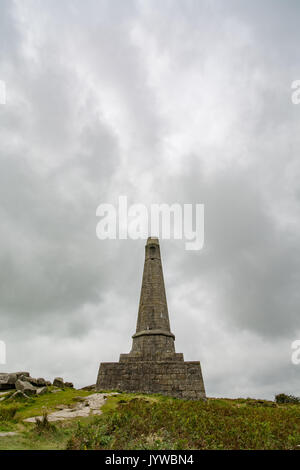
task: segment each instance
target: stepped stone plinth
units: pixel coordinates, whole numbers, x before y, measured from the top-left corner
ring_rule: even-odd
[[[149,237],[145,249],[145,261],[136,331],[132,337],[133,341],[130,353],[121,355],[118,363],[109,362],[100,364],[96,387],[99,390],[117,389],[129,392],[159,393],[180,398],[197,399],[205,399],[205,391],[200,362],[189,361],[185,362],[182,353],[175,353],[175,336],[171,331],[164,282],[159,243],[158,239]]]

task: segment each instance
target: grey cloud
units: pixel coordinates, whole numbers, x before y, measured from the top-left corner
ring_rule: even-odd
[[[143,240],[99,241],[96,237],[96,208],[102,202],[116,203],[120,194],[128,195],[129,202],[205,203],[205,248],[199,252],[185,252],[183,242],[161,241],[172,328],[177,338],[177,350],[184,352],[188,359],[201,359],[208,393],[215,395],[271,396],[277,392],[297,393],[297,367],[290,364],[289,343],[299,335],[299,229],[299,140],[297,136],[299,109],[290,102],[290,82],[297,78],[296,46],[299,35],[296,2],[254,2],[241,8],[240,2],[202,1],[131,2],[87,1],[29,1],[2,2],[0,22],[0,78],[7,81],[8,104],[0,107],[0,164],[1,264],[0,287],[1,336],[9,345],[7,369],[32,369],[33,375],[64,375],[79,385],[94,383],[99,360],[113,360],[130,348],[130,335],[134,333],[143,265]]]

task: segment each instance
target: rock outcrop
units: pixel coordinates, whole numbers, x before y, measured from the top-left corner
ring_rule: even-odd
[[[0,373],[0,390],[16,389],[15,384],[17,380],[21,377],[27,377],[30,375],[29,372],[17,372],[13,373]]]
[[[74,386],[72,382],[65,382],[64,385],[65,387],[70,388],[74,388]]]
[[[59,377],[56,377],[53,382],[53,385],[60,388],[64,388],[64,383],[63,378]]]
[[[15,384],[15,388],[20,391],[27,395],[35,395],[37,391],[37,390],[30,382],[19,380],[17,380]]]
[[[15,389],[20,392],[26,395],[24,396],[46,393],[48,389],[52,384],[51,382],[46,380],[43,378],[35,378],[31,377],[29,372],[23,372],[5,373],[0,373],[0,390],[6,390]],[[73,388],[73,382],[64,382],[64,379],[60,377],[56,377],[53,382],[53,386],[60,388],[58,389],[69,388]],[[18,396],[22,396],[19,393]]]
[[[15,392],[10,396],[9,396],[8,400],[12,400],[25,399],[29,399],[29,396],[24,393],[20,390],[18,390]]]

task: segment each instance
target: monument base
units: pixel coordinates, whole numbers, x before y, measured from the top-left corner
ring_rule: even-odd
[[[184,362],[182,354],[175,354],[173,360],[147,360],[139,359],[128,354],[121,354],[119,363],[105,362],[100,364],[96,387],[97,390],[118,390],[126,392],[157,393],[178,398],[191,399],[204,399],[206,398],[200,362]]]

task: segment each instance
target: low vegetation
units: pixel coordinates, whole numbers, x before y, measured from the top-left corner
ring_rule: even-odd
[[[210,449],[293,449],[300,445],[300,407],[296,405],[279,406],[272,402],[260,400],[229,400],[213,399],[206,402],[196,401],[186,401],[173,399],[150,401],[140,397],[140,399],[120,400],[118,405],[95,419],[87,426],[80,424],[68,444],[68,449]]]
[[[205,402],[179,400],[158,395],[124,394],[109,397],[102,409],[102,415],[88,418],[76,418],[61,422],[50,423],[47,415],[61,404],[72,406],[80,396],[86,396],[94,392],[67,389],[56,393],[51,392],[39,397],[34,397],[27,401],[15,401],[8,399],[0,402],[0,431],[14,431],[18,433],[14,436],[0,437],[0,449],[68,449],[72,450],[87,449],[152,449],[156,450],[191,449],[300,449],[300,404],[296,401],[282,401],[276,397],[276,402],[263,400],[245,399],[209,399]],[[32,416],[44,416],[35,423],[25,423],[24,418]]]
[[[55,388],[50,386],[49,393],[39,396],[33,396],[25,400],[21,398],[13,399],[11,397],[14,391],[6,393],[5,400],[0,402],[0,433],[11,432],[16,432],[16,436],[0,436],[0,450],[33,449],[31,450],[50,449],[65,449],[68,441],[76,429],[79,419],[61,423],[58,425],[51,424],[48,429],[44,417],[42,425],[23,422],[25,418],[45,415],[55,411],[57,406],[62,405],[71,406],[75,403],[79,396],[83,397],[88,395],[92,392],[67,388],[57,393],[51,393]]]
[[[275,399],[276,403],[283,404],[285,403],[300,404],[300,397],[296,397],[292,395],[287,395],[282,393],[275,396]]]

